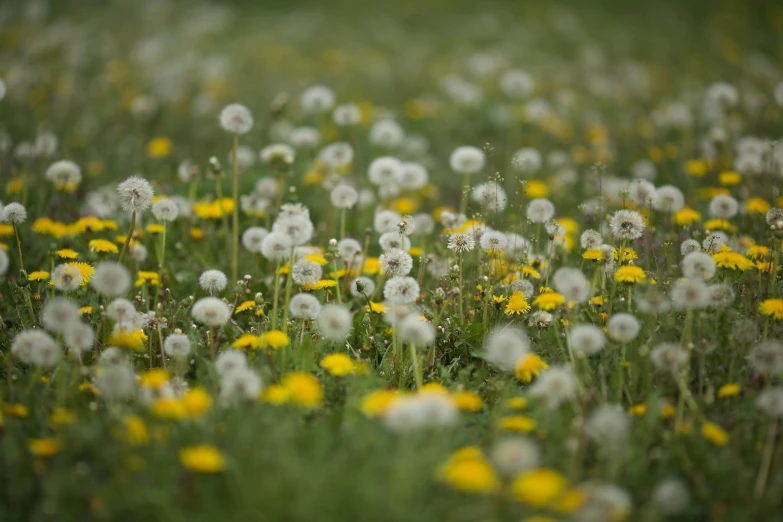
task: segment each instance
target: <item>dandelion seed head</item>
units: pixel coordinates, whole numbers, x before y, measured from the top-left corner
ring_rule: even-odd
[[[710,279],[715,273],[717,267],[711,255],[701,252],[693,252],[685,255],[682,261],[682,267],[683,275],[688,278],[693,278],[703,280]]]
[[[335,107],[332,116],[334,123],[339,126],[344,127],[357,125],[361,120],[361,111],[358,105],[350,103],[351,104],[342,104]]]
[[[510,372],[514,370],[518,361],[524,356],[529,353],[530,342],[524,331],[518,328],[511,326],[497,326],[486,336],[484,346],[484,358],[490,363],[502,370]]]
[[[213,269],[203,272],[199,278],[199,284],[202,289],[208,292],[220,292],[226,288],[228,282],[227,277],[222,271]]]
[[[46,301],[43,308],[41,317],[43,326],[49,331],[57,333],[63,333],[70,323],[79,321],[78,305],[72,300],[64,297],[56,297]]]
[[[113,262],[105,262],[97,264],[91,278],[90,284],[95,291],[100,294],[109,297],[117,297],[126,294],[130,288],[131,284],[131,276],[127,269],[123,266]]]
[[[210,327],[216,327],[221,326],[229,320],[230,316],[230,310],[227,304],[220,299],[213,297],[204,297],[195,302],[191,310],[191,314],[195,321]]]
[[[527,437],[519,436],[504,438],[495,443],[491,450],[490,457],[493,463],[501,475],[508,478],[514,477],[525,471],[538,467],[541,460],[541,453],[538,444],[533,440]]]
[[[599,445],[605,450],[609,450],[615,452],[623,448],[627,442],[630,429],[630,421],[627,414],[617,405],[606,404],[597,407],[590,415],[585,425],[585,432],[588,437]]]
[[[237,369],[222,376],[220,383],[221,393],[221,399],[226,400],[241,399],[256,400],[263,388],[263,381],[258,373],[247,367]]]
[[[484,168],[485,162],[485,155],[480,149],[470,146],[462,146],[454,150],[450,156],[449,163],[451,168],[455,173],[465,175],[470,175],[478,173]]]
[[[529,388],[531,397],[535,399],[551,409],[557,408],[560,404],[573,398],[577,392],[578,386],[576,377],[568,367],[552,366],[540,373],[534,383]]]
[[[414,278],[400,275],[392,277],[385,282],[383,291],[385,300],[393,303],[410,304],[415,303],[419,296],[420,292],[419,284]]]
[[[19,225],[25,222],[27,218],[27,212],[25,208],[21,203],[13,202],[4,206],[2,210],[2,221],[15,225]]]
[[[570,348],[577,356],[590,356],[599,352],[605,346],[605,337],[603,332],[599,327],[588,324],[579,324],[572,327],[569,333],[568,342]]]
[[[650,353],[650,359],[656,369],[661,372],[671,372],[681,369],[688,361],[689,357],[687,352],[678,344],[666,342],[657,345]]]
[[[783,386],[776,386],[767,389],[760,393],[756,400],[756,406],[761,412],[767,416],[775,419],[779,419],[783,418]]]
[[[25,364],[33,364],[33,353],[43,347],[44,351],[49,352],[56,348],[56,342],[49,334],[42,330],[36,329],[27,329],[16,334],[11,343],[11,352],[14,357]]]
[[[354,207],[358,200],[358,193],[352,186],[341,184],[332,189],[330,196],[330,200],[333,206],[340,209],[349,209]]]
[[[738,213],[739,205],[736,199],[728,195],[721,194],[716,196],[710,201],[709,208],[709,212],[712,217],[722,219],[729,219],[733,217]]]
[[[597,231],[592,229],[588,229],[583,232],[580,237],[580,244],[582,248],[586,250],[591,249],[596,249],[600,248],[603,243],[603,239],[601,234]]]
[[[91,326],[80,321],[75,321],[67,325],[64,331],[63,338],[65,346],[69,349],[71,353],[75,358],[79,358],[83,352],[91,350],[95,340],[95,334]]]
[[[261,243],[261,252],[264,257],[272,261],[281,261],[287,259],[290,255],[290,251],[293,245],[291,238],[287,235],[273,230],[273,231],[265,236]]]
[[[150,183],[146,180],[138,176],[131,176],[117,186],[117,190],[123,210],[130,212],[142,212],[151,206],[154,195],[154,191]]]
[[[645,224],[643,218],[638,212],[631,210],[618,210],[612,216],[610,223],[610,228],[613,236],[618,239],[625,240],[636,240],[641,236],[645,228]]]
[[[589,282],[580,269],[564,267],[557,270],[553,276],[553,287],[567,299],[565,300],[581,303],[586,301],[590,298],[591,288]]]
[[[316,284],[321,278],[323,274],[322,266],[317,263],[303,258],[298,260],[294,264],[292,271],[292,278],[295,283],[303,286]]]
[[[686,256],[692,253],[701,252],[701,244],[697,241],[693,239],[686,239],[681,243],[680,247],[680,251],[683,256]]]
[[[685,199],[681,190],[671,185],[664,185],[656,189],[653,205],[654,209],[659,211],[669,213],[675,213],[681,210],[685,204]]]
[[[727,243],[729,238],[726,234],[721,231],[717,231],[709,234],[702,242],[702,246],[707,252],[712,253],[716,253],[721,251],[723,247]]]
[[[619,313],[611,316],[607,322],[607,328],[609,337],[617,342],[626,343],[635,339],[640,331],[641,325],[637,318],[631,314],[627,313]]]
[[[152,206],[151,210],[155,218],[160,221],[171,222],[177,218],[179,214],[179,207],[172,199],[166,198],[162,198],[155,202]]]
[[[72,161],[68,160],[59,160],[49,165],[45,173],[45,178],[59,187],[75,186],[81,182],[82,176],[80,167]]]
[[[101,396],[107,400],[122,400],[127,399],[133,396],[136,390],[136,376],[130,366],[122,363],[107,365],[101,364],[95,380],[95,385]]]
[[[321,305],[317,298],[311,294],[299,293],[292,297],[289,304],[289,310],[294,318],[311,320],[316,318],[319,314],[321,309]]]
[[[321,113],[330,111],[335,106],[335,96],[333,91],[328,87],[321,85],[313,85],[305,90],[300,97],[300,104],[304,112],[310,114]]]
[[[406,252],[411,249],[411,241],[406,236],[400,235],[399,232],[394,231],[381,234],[379,240],[379,244],[382,250],[385,252],[392,250],[402,250]]]
[[[219,124],[225,131],[236,134],[245,134],[251,130],[253,126],[253,118],[249,109],[245,106],[237,103],[227,105],[223,108],[219,116]]]
[[[243,247],[250,252],[258,254],[262,252],[262,244],[264,239],[269,234],[268,230],[262,227],[250,227],[244,231],[242,235],[241,240]]]
[[[527,206],[526,216],[532,223],[544,223],[552,219],[555,213],[555,207],[548,199],[538,198],[530,201]]]
[[[191,343],[187,335],[176,333],[172,333],[165,338],[164,343],[164,353],[170,357],[175,358],[185,358],[191,353]]]
[[[394,120],[388,118],[384,118],[377,121],[371,126],[369,134],[369,139],[372,144],[385,149],[397,149],[404,143],[405,135],[403,128]]]
[[[345,341],[350,334],[353,328],[353,318],[351,312],[346,308],[338,304],[327,304],[322,306],[316,320],[319,330],[324,337],[331,342],[338,343]]]
[[[783,343],[777,340],[766,340],[755,345],[750,351],[747,358],[750,365],[755,371],[762,375],[777,375],[783,372]]]
[[[227,350],[220,353],[215,360],[215,369],[220,377],[224,377],[239,370],[247,368],[247,358],[244,352],[237,350]]]
[[[709,305],[710,295],[709,289],[703,281],[696,279],[686,279],[676,281],[672,286],[670,294],[672,302],[675,308],[688,310],[704,308]]]

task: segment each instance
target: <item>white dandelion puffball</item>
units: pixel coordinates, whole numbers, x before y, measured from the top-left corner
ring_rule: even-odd
[[[162,198],[154,203],[151,210],[154,217],[159,221],[170,222],[174,221],[178,216],[179,212],[179,208],[173,200],[168,198]]]
[[[399,183],[402,188],[406,190],[418,190],[425,186],[429,179],[429,175],[426,167],[419,163],[411,162],[405,162],[403,165],[403,171]]]
[[[643,218],[638,212],[631,210],[618,210],[612,216],[610,223],[610,230],[615,238],[623,240],[634,240],[640,238],[645,228],[645,223]]]
[[[59,187],[64,187],[72,185],[78,185],[82,179],[81,169],[75,162],[68,160],[60,160],[51,164],[47,169],[45,173],[45,178]]]
[[[699,251],[686,254],[683,258],[682,263],[682,267],[683,275],[687,278],[694,278],[702,280],[710,279],[716,273],[716,264],[713,258],[708,254]]]
[[[590,415],[585,425],[585,432],[588,437],[606,450],[616,451],[622,448],[627,440],[630,429],[630,421],[627,414],[617,405],[604,404],[597,407]]]
[[[419,297],[420,291],[419,285],[415,278],[407,276],[396,276],[387,280],[384,286],[383,293],[386,300],[392,303],[405,304],[414,304]]]
[[[682,368],[687,362],[689,357],[687,352],[678,344],[672,343],[661,343],[654,348],[650,353],[650,358],[656,370],[663,372],[671,372]]]
[[[76,321],[69,324],[66,328],[63,335],[64,343],[74,357],[80,357],[83,352],[91,350],[93,346],[95,338],[95,334],[92,328],[88,325],[79,321]]]
[[[692,253],[697,252],[701,252],[701,244],[697,240],[691,239],[687,239],[681,243],[680,247],[680,251],[683,256],[686,256]]]
[[[316,85],[310,87],[303,92],[300,98],[300,105],[305,113],[320,113],[329,111],[334,107],[335,101],[335,96],[332,90],[327,87],[320,85]]]
[[[487,336],[484,345],[484,358],[490,363],[505,371],[513,371],[517,363],[521,358],[529,353],[530,342],[527,336],[521,329],[510,326],[495,327]]]
[[[675,213],[681,210],[685,204],[685,199],[681,190],[671,185],[665,185],[657,188],[655,194],[653,202],[653,208],[659,211],[669,213]]]
[[[568,342],[570,348],[576,356],[583,357],[593,355],[597,353],[604,347],[605,341],[605,337],[603,331],[599,327],[589,324],[579,324],[572,327],[569,333]]]
[[[473,250],[475,246],[475,240],[472,233],[467,232],[461,233],[451,234],[448,239],[447,247],[451,250],[459,253],[464,252],[469,252]]]
[[[370,182],[378,186],[398,185],[404,176],[404,168],[402,162],[395,158],[390,156],[383,156],[373,160],[368,167],[368,174]]]
[[[293,245],[289,236],[279,232],[272,232],[265,236],[261,243],[261,252],[264,257],[273,261],[281,261],[288,258],[290,255],[290,251]]]
[[[0,249],[0,276],[6,275],[5,274],[9,268],[10,262],[9,258],[4,249]]]
[[[272,232],[286,236],[294,246],[301,246],[307,243],[312,237],[314,230],[314,226],[309,218],[309,214],[291,214],[289,215],[280,215],[273,224]]]
[[[213,269],[203,272],[199,278],[199,284],[202,289],[211,293],[216,292],[220,292],[226,288],[228,282],[227,277],[222,271]]]
[[[112,319],[120,323],[125,323],[131,321],[136,316],[137,312],[133,304],[126,299],[120,298],[116,298],[107,307],[107,315]]]
[[[405,135],[403,128],[395,121],[388,118],[384,118],[374,123],[370,129],[369,135],[369,139],[372,144],[385,149],[395,149],[399,147],[404,143]]]
[[[520,69],[511,69],[502,74],[499,81],[499,85],[504,94],[510,98],[518,99],[530,96],[535,88],[535,81],[531,75],[525,71]]]
[[[397,225],[400,221],[401,217],[399,213],[389,210],[381,210],[376,213],[374,217],[374,227],[376,231],[381,234],[388,232],[393,232],[397,231]]]
[[[540,152],[533,148],[524,148],[517,151],[513,159],[513,164],[516,169],[523,174],[533,174],[540,170],[543,163],[543,160]]]
[[[136,392],[136,377],[131,367],[126,364],[119,363],[109,365],[101,364],[96,372],[95,385],[100,393],[100,396],[108,400],[123,400],[131,397]],[[103,353],[101,359],[103,362]]]
[[[350,310],[338,304],[327,304],[322,307],[320,312],[317,317],[317,324],[320,332],[327,340],[337,343],[345,341],[350,334],[353,328],[353,319]]]
[[[541,198],[532,200],[528,203],[527,208],[526,215],[529,220],[534,223],[543,223],[548,221],[554,217],[555,211],[554,205],[548,199]]]
[[[42,330],[36,329],[22,331],[16,335],[11,343],[11,352],[14,357],[25,364],[31,364],[33,353],[37,351],[52,351],[56,346],[56,342],[49,334]]]
[[[2,210],[2,221],[15,225],[21,225],[27,218],[27,212],[24,206],[19,203],[13,202],[4,206]]]
[[[379,237],[379,244],[382,250],[385,252],[396,249],[407,251],[411,249],[411,242],[408,237],[400,235],[400,232],[386,232]]]
[[[189,339],[186,335],[178,333],[173,333],[166,337],[164,341],[164,353],[170,357],[178,357],[183,358],[188,356],[191,351],[191,343]]]
[[[721,194],[716,196],[710,201],[709,208],[710,216],[721,219],[729,219],[735,216],[739,209],[739,205],[736,199],[728,195]]]
[[[330,200],[333,206],[340,209],[350,209],[358,202],[358,193],[352,186],[341,184],[332,189],[330,196]]]
[[[63,333],[70,323],[79,321],[78,305],[73,301],[69,299],[61,297],[56,297],[46,301],[42,310],[42,324],[48,330],[57,333]]]
[[[126,294],[130,288],[132,282],[129,271],[122,265],[112,262],[105,262],[97,264],[90,281],[90,285],[94,288],[97,293],[109,297],[117,297]]]
[[[319,314],[321,310],[321,304],[315,296],[305,293],[299,293],[292,297],[289,304],[289,308],[291,315],[295,318],[311,320],[316,318]]]
[[[682,279],[675,282],[672,286],[670,296],[673,304],[675,308],[688,310],[705,308],[709,305],[711,296],[708,286],[702,281],[698,279]]]
[[[469,175],[478,173],[484,168],[485,162],[485,155],[480,149],[470,146],[462,146],[454,150],[450,156],[449,163],[452,170],[456,173],[464,175]]]
[[[222,378],[238,370],[247,368],[247,358],[244,352],[232,349],[220,353],[216,359],[215,364],[215,370]]]
[[[431,322],[422,319],[419,315],[411,314],[401,321],[398,326],[400,339],[403,343],[407,343],[419,347],[429,346],[433,344],[436,338],[435,330]]]
[[[226,106],[222,110],[219,117],[219,122],[221,127],[228,132],[239,134],[245,134],[251,130],[253,126],[253,118],[249,109],[243,105],[235,103]]]
[[[568,401],[574,397],[578,389],[578,383],[576,377],[568,367],[550,367],[539,375],[533,385],[529,388],[531,396],[551,409],[557,408],[564,402]]]
[[[580,237],[580,244],[583,249],[596,249],[600,248],[603,243],[603,239],[601,234],[597,231],[592,229],[588,229],[583,232]]]
[[[128,212],[142,212],[151,206],[154,195],[154,191],[150,183],[146,180],[137,176],[132,176],[127,179],[118,185],[117,189],[120,199],[120,203],[123,209]]]
[[[586,301],[590,298],[591,290],[590,283],[580,269],[564,267],[555,272],[553,279],[553,287],[567,299],[565,300],[581,303]]]
[[[361,276],[356,278],[351,282],[350,289],[352,296],[356,298],[362,298],[371,296],[374,294],[376,286],[374,281],[368,277]]]
[[[632,314],[624,313],[618,313],[610,317],[607,323],[608,336],[616,342],[626,343],[635,339],[639,333],[641,328],[640,322]]]
[[[261,253],[262,243],[265,237],[269,234],[268,230],[262,227],[250,227],[243,232],[241,239],[242,244],[245,249],[252,253]]]
[[[336,125],[343,127],[356,125],[360,123],[361,119],[361,111],[358,105],[352,103],[350,104],[341,104],[334,108],[333,115],[333,120]]]
[[[210,327],[219,327],[226,323],[230,317],[230,310],[228,305],[220,299],[213,297],[206,297],[198,300],[193,306],[191,313],[195,321]]]
[[[321,279],[323,272],[321,265],[315,262],[303,258],[296,261],[293,266],[291,274],[293,282],[299,285],[312,285],[317,283]]]
[[[269,145],[261,150],[259,153],[260,160],[266,164],[282,164],[289,165],[293,163],[295,158],[295,151],[290,145],[279,143]]]

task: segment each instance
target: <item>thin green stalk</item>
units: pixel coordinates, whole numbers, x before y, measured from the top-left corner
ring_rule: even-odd
[[[118,264],[122,264],[130,242],[135,228],[136,216],[136,212],[132,210],[131,216],[131,220],[129,228],[124,242],[123,247],[118,260]]]
[[[287,274],[285,290],[285,296],[283,314],[282,328],[287,331],[287,323],[289,312],[289,304],[291,295],[293,264],[294,248],[292,244],[289,256],[289,269]],[[338,283],[338,296],[339,294],[339,281]]]
[[[234,135],[232,155],[232,184],[233,212],[232,218],[233,224],[232,261],[231,271],[232,275],[231,284],[236,283],[238,276],[238,262],[239,240],[239,231],[238,212],[239,208],[238,193],[238,163],[237,159],[238,153],[238,142],[239,136],[236,132]]]

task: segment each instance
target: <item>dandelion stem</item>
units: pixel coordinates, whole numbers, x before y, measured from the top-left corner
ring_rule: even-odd
[[[772,420],[768,430],[763,450],[761,463],[757,477],[754,490],[754,498],[758,500],[763,496],[771,465],[775,440],[777,432],[777,420]]]
[[[136,212],[132,210],[131,216],[131,220],[128,232],[127,232],[123,247],[118,260],[118,264],[122,264],[130,242],[135,228],[136,216]]]
[[[238,217],[239,204],[238,199],[238,145],[239,133],[234,133],[233,147],[232,152],[232,190],[233,208],[232,219],[233,231],[232,254],[232,261],[231,270],[232,278],[231,280],[232,284],[237,281],[238,273],[239,230]]]
[[[161,251],[159,267],[159,272],[162,278],[165,264],[166,236],[167,232],[167,224],[165,221],[163,224],[163,230],[161,236]]]
[[[289,256],[289,269],[287,275],[286,281],[285,294],[282,325],[283,330],[287,330],[287,323],[289,312],[289,304],[291,296],[292,276],[293,269],[292,264],[294,253],[294,247],[292,244]],[[338,296],[339,294],[339,287],[338,289]]]
[[[421,388],[423,384],[423,379],[422,372],[421,363],[418,358],[417,351],[415,344],[410,344],[409,348],[411,354],[416,386],[417,390]]]
[[[22,253],[20,237],[19,236],[17,225],[14,222],[12,225],[14,232],[16,240],[18,253],[20,264],[20,269],[26,272],[24,265]]]
[[[281,260],[278,260],[275,270],[274,275],[274,283],[273,304],[273,308],[271,321],[272,321],[271,325],[273,330],[277,329],[277,315],[279,295],[279,273],[281,262]],[[289,274],[290,272],[290,265],[289,267]]]

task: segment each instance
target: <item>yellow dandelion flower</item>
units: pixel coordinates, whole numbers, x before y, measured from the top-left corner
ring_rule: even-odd
[[[57,407],[52,412],[49,417],[50,423],[57,426],[61,425],[72,424],[76,421],[76,417],[75,413],[71,410],[65,408]]]
[[[81,307],[79,310],[79,314],[80,316],[91,315],[93,310],[91,306],[84,306],[86,307]]]
[[[145,228],[146,232],[150,233],[151,234],[159,234],[163,232],[165,227],[161,224],[155,223],[156,224],[151,224],[149,225]]]
[[[770,256],[770,251],[768,247],[760,245],[751,245],[746,252],[746,256],[752,259],[765,258]]]
[[[187,411],[183,402],[179,399],[171,397],[162,397],[155,400],[150,406],[150,410],[153,415],[161,419],[168,420],[176,420],[184,418],[187,416]]]
[[[253,309],[256,305],[255,301],[251,300],[248,300],[243,302],[236,307],[234,311],[234,315]]]
[[[775,320],[783,320],[783,299],[767,299],[759,305],[759,310],[762,314],[771,318]]]
[[[60,439],[52,437],[53,438],[36,438],[28,440],[28,448],[31,454],[32,454],[36,457],[43,458],[47,458],[59,453],[62,449],[62,443]]]
[[[525,190],[525,194],[531,198],[545,198],[548,196],[549,192],[547,185],[543,182],[538,180],[531,180],[526,183]]]
[[[306,260],[317,263],[322,266],[327,264],[328,262],[322,255],[314,254],[309,254],[305,256]]]
[[[352,375],[355,373],[355,362],[348,355],[341,353],[334,353],[328,355],[321,359],[319,366],[325,369],[330,375],[339,377],[343,376]]]
[[[169,380],[170,376],[167,370],[159,368],[155,368],[143,372],[140,376],[140,386],[157,390],[166,384]]]
[[[88,248],[93,251],[101,253],[118,253],[119,251],[117,245],[116,245],[110,241],[103,239],[94,239],[88,242]]]
[[[522,292],[514,292],[509,299],[504,311],[504,315],[520,315],[529,312],[531,308]]]
[[[152,286],[160,286],[159,274],[157,272],[143,271],[139,271],[137,274],[137,281],[135,282],[135,286],[138,287],[148,284]]]
[[[82,276],[82,281],[80,286],[85,286],[89,283],[93,273],[94,273],[94,267],[84,262],[70,262],[66,265],[74,267],[79,270],[79,271]]]
[[[631,248],[626,248],[622,249],[618,248],[613,248],[613,256],[616,261],[624,262],[638,259],[637,253]]]
[[[523,276],[528,277],[535,279],[540,279],[541,277],[540,273],[533,267],[531,266],[523,266],[521,271],[522,271]]]
[[[717,266],[721,268],[744,271],[754,266],[750,260],[741,254],[727,250],[713,254],[712,256]]]
[[[120,329],[112,333],[110,337],[109,344],[115,346],[135,351],[140,351],[144,349],[144,344],[148,338],[146,334],[141,330],[137,330],[133,331]]]
[[[280,330],[270,330],[260,335],[259,340],[260,346],[264,348],[276,350],[289,345],[290,340],[287,334]]]
[[[635,405],[628,410],[629,415],[636,416],[643,416],[646,414],[647,410],[647,405],[643,403]]]
[[[523,383],[528,383],[532,381],[534,377],[538,375],[541,370],[548,368],[548,364],[541,359],[537,354],[528,354],[520,358],[516,365],[515,372],[516,378]]]
[[[511,487],[512,492],[517,500],[526,504],[539,508],[543,508],[552,505],[565,491],[568,485],[567,480],[562,474],[553,469],[540,468],[528,471],[520,475],[512,482]]]
[[[766,214],[770,210],[771,206],[767,201],[762,198],[757,197],[749,199],[746,203],[746,207],[748,212],[754,214]]]
[[[439,480],[458,490],[470,493],[477,493],[482,494],[495,492],[500,488],[501,482],[489,461],[485,458],[477,448],[470,447],[459,450],[451,455],[447,461],[437,469],[436,476]]]
[[[736,232],[738,228],[727,220],[723,219],[711,219],[706,221],[703,226],[705,230],[724,230],[730,232]]]
[[[64,249],[61,249],[56,251],[57,256],[64,259],[75,259],[79,256],[78,252],[68,248]]]
[[[170,154],[173,148],[173,143],[168,137],[157,137],[148,142],[147,147],[147,155],[151,158],[155,159],[164,158]]]
[[[365,308],[367,312],[378,313],[383,313],[386,309],[386,308],[385,304],[381,303],[370,302]]]
[[[504,296],[497,296],[493,295],[492,298],[492,302],[496,304],[500,304],[506,301],[508,299]]]
[[[130,415],[124,418],[125,436],[128,443],[133,446],[146,445],[149,441],[149,433],[145,424],[141,417],[134,415]]]
[[[483,408],[483,401],[477,393],[467,390],[459,391],[452,394],[452,398],[461,411],[474,412],[480,412]]]
[[[533,300],[533,305],[543,310],[550,311],[565,303],[565,299],[560,293],[549,291],[551,292],[542,293]]]
[[[603,249],[588,249],[582,255],[583,259],[597,261],[603,260]]]
[[[685,162],[685,169],[688,174],[692,176],[699,177],[704,176],[709,170],[709,164],[707,161],[698,159],[692,159]]]
[[[738,383],[727,383],[719,388],[717,394],[719,398],[731,397],[735,396],[739,394],[741,390],[741,385]]]
[[[719,174],[719,184],[726,186],[733,186],[739,184],[741,181],[741,176],[737,172],[731,171],[724,171]]]
[[[526,408],[528,404],[528,400],[523,397],[515,397],[508,399],[506,403],[506,407],[516,410],[522,410]]]
[[[28,276],[28,280],[38,282],[48,279],[50,275],[49,272],[45,271],[33,271],[35,272],[31,272]]]
[[[303,290],[308,291],[312,291],[330,288],[337,286],[337,281],[333,280],[328,280],[324,279],[326,280],[321,280],[314,284],[303,285]]]
[[[274,384],[265,388],[261,393],[260,400],[268,403],[277,405],[287,403],[290,397],[289,391],[284,387],[278,384]]]
[[[724,446],[728,441],[728,433],[718,425],[711,422],[705,422],[702,426],[701,433],[704,438],[711,443],[717,446]]]
[[[517,415],[512,416],[506,416],[501,418],[498,422],[498,426],[501,430],[514,432],[527,433],[533,431],[537,425],[535,420],[525,416]]]
[[[674,221],[679,225],[683,226],[687,226],[699,221],[701,218],[701,214],[697,211],[687,207],[680,210],[674,214]]]
[[[618,268],[615,273],[615,281],[625,283],[633,284],[641,282],[646,279],[646,275],[641,267],[634,265],[626,265]]]
[[[362,399],[360,405],[360,409],[365,416],[370,417],[376,417],[382,415],[388,408],[394,400],[400,394],[394,390],[374,390],[365,395]]]
[[[226,467],[225,458],[221,451],[210,445],[201,445],[186,447],[181,450],[179,455],[181,463],[185,469],[197,473],[215,473],[223,471]]]
[[[291,401],[303,407],[310,408],[316,408],[321,406],[323,402],[323,389],[320,382],[313,375],[303,372],[294,372],[284,376],[280,384],[288,391]]]

